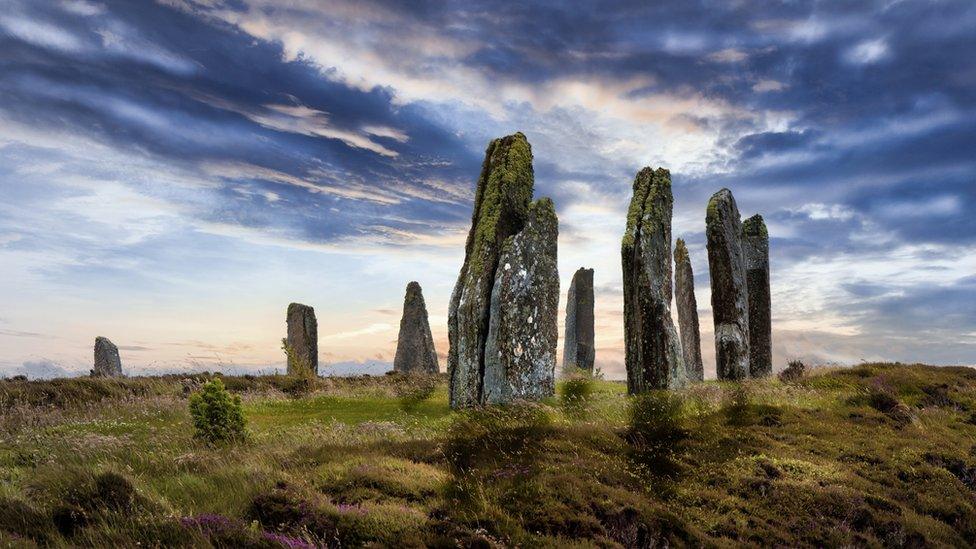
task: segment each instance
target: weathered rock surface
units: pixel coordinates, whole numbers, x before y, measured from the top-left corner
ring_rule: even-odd
[[[721,380],[739,380],[749,377],[749,336],[748,291],[740,236],[741,232],[740,214],[731,191],[723,189],[713,195],[708,203],[706,215],[706,234],[711,284],[711,297],[715,334],[717,378]]]
[[[677,239],[674,252],[675,274],[675,295],[680,337],[687,374],[690,381],[703,381],[703,366],[701,354],[700,332],[696,298],[694,291],[694,277],[689,255],[685,242],[681,239]]]
[[[120,357],[117,346],[107,338],[99,336],[95,338],[94,351],[94,363],[93,368],[90,373],[92,377],[119,377],[123,376]]]
[[[769,268],[769,245],[768,232],[762,216],[757,214],[743,222],[742,233],[742,245],[745,267],[748,293],[750,358],[750,376],[755,377],[765,377],[772,374],[771,320],[771,298]]]
[[[432,338],[425,302],[420,284],[413,280],[407,285],[394,362],[394,371],[405,373],[416,373],[435,374],[439,372],[438,361]]]
[[[592,373],[595,359],[594,332],[594,306],[593,269],[579,268],[574,275],[568,293],[564,343],[563,370],[567,372],[577,369]]]
[[[554,383],[557,341],[557,322],[559,291],[559,277],[557,265],[558,222],[552,201],[546,197],[530,205],[528,220],[523,230],[507,239],[503,245],[491,295],[489,328],[486,342],[482,401],[486,404],[498,404],[524,399],[535,400],[554,394]]]
[[[646,167],[638,173],[633,184],[633,195],[628,212],[627,226],[622,243],[622,252],[624,299],[625,357],[628,380],[628,391],[632,394],[655,389],[665,389],[681,387],[688,381],[680,343],[671,315],[672,283],[671,225],[673,202],[669,170],[661,168],[654,170]]]
[[[498,280],[499,259],[502,253],[517,257],[527,245],[546,250],[550,247],[529,243],[535,236],[526,235],[518,244],[509,240],[526,226],[530,211],[540,207],[531,205],[534,180],[531,147],[523,134],[517,133],[493,141],[489,144],[477,186],[472,221],[465,248],[465,259],[452,295],[449,311],[449,338],[448,369],[450,381],[450,403],[453,408],[473,406],[484,403],[484,390],[486,370],[485,351],[492,314],[493,289]],[[498,348],[515,348],[497,338],[516,333],[507,328],[495,338]],[[544,291],[547,286],[532,279],[534,293]],[[501,300],[496,310],[505,311],[508,302]],[[537,224],[549,221],[539,214]],[[544,337],[545,328],[539,327],[539,337]],[[537,262],[544,263],[543,258],[532,258]],[[511,287],[500,291],[515,292]],[[543,231],[544,227],[537,227],[535,231]],[[525,262],[526,269],[532,264]]]
[[[292,303],[288,306],[287,315],[287,331],[286,346],[288,354],[287,374],[292,375],[318,374],[317,323],[313,307],[297,303]]]

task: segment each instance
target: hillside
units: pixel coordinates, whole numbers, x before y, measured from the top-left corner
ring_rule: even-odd
[[[391,376],[305,380],[282,377],[223,377],[226,387],[242,396],[250,435],[244,443],[213,447],[194,439],[186,399],[208,376],[0,382],[0,546],[155,546],[300,547],[325,545],[458,546],[840,546],[968,546],[976,535],[976,369],[867,363],[851,369],[819,369],[794,382],[754,381],[739,385],[707,382],[676,393],[629,399],[621,382],[561,382],[558,397],[544,404],[453,413],[448,409],[445,383]]]

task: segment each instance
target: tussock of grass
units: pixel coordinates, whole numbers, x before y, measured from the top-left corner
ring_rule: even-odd
[[[194,439],[187,397],[211,376],[0,382],[0,546],[175,546],[298,547],[324,545],[471,546],[750,546],[966,546],[976,535],[976,374],[971,369],[868,363],[851,369],[807,369],[802,376],[737,384],[708,382],[677,392],[626,398],[623,383],[570,379],[551,402],[451,413],[443,380],[433,386],[392,376],[343,380],[313,379],[299,392],[285,376],[221,378],[230,391],[241,395],[251,437],[242,443],[215,447]]]

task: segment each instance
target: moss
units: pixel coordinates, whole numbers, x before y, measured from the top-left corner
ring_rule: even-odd
[[[670,200],[671,187],[670,172],[664,168],[653,170],[649,167],[645,167],[638,172],[633,183],[633,195],[628,209],[626,230],[622,240],[622,252],[626,253],[634,244],[635,239],[641,227],[642,222],[647,216],[652,215],[659,219],[663,217],[664,212],[654,211],[655,205],[660,203],[659,197],[666,192]]]
[[[484,181],[479,181],[480,201],[476,206],[477,216],[473,230],[474,234],[469,272],[476,276],[484,269],[484,251],[489,248],[498,248],[499,240],[510,235],[499,236],[498,232],[503,213],[507,210],[519,222],[524,222],[527,216],[533,192],[534,178],[531,147],[523,133],[519,132],[513,135],[494,140],[488,149],[490,157],[486,159],[486,164],[491,167],[487,174],[483,174]],[[521,227],[512,227],[508,230],[516,230]]]
[[[768,238],[768,234],[766,226],[762,217],[759,213],[745,220],[742,225],[742,234],[745,236],[760,236],[764,238]]]
[[[684,240],[679,237],[676,241],[674,252],[674,259],[676,263],[684,262],[689,261],[689,254]]]

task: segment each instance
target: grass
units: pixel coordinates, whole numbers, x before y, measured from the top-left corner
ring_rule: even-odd
[[[313,380],[299,389],[286,377],[223,377],[224,385],[241,396],[250,436],[244,443],[213,446],[194,439],[187,396],[208,378],[203,375],[112,380],[0,381],[0,546],[94,546],[285,547],[370,544],[404,546],[720,546],[972,546],[976,532],[976,370],[893,364],[868,364],[846,369],[815,369],[799,379],[697,384],[682,391],[627,398],[625,384],[598,380],[572,381],[559,387],[558,396],[541,404],[450,412],[443,378],[432,392],[422,382],[396,376]]]

